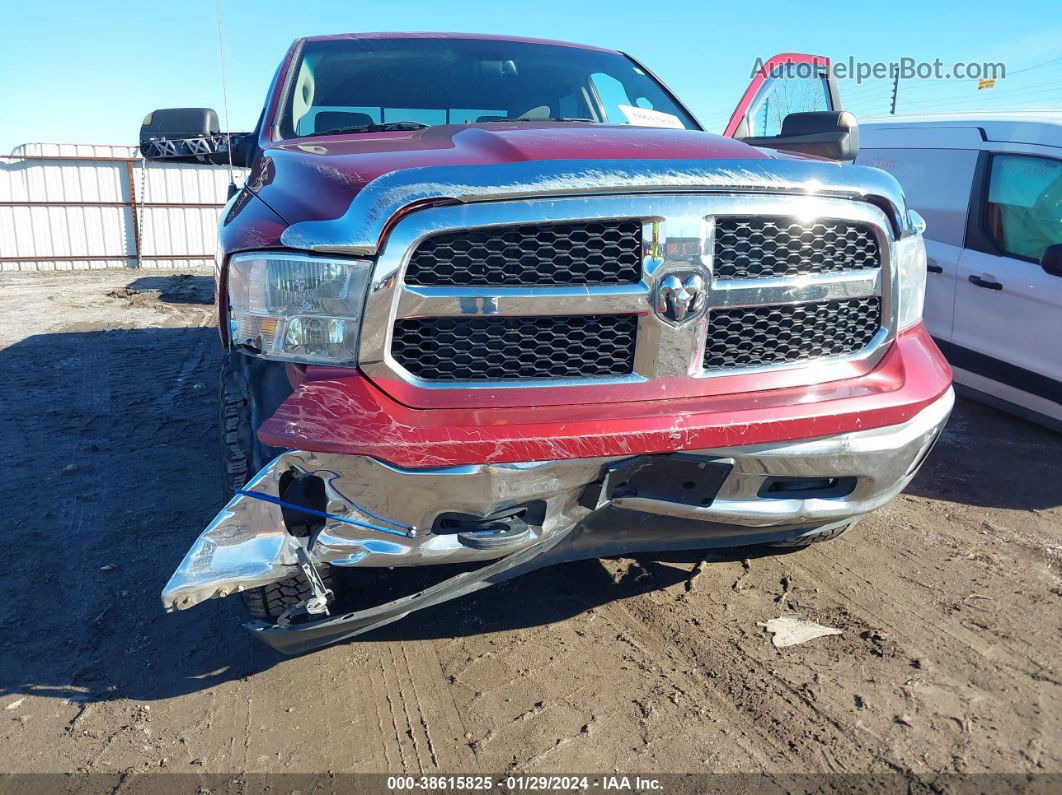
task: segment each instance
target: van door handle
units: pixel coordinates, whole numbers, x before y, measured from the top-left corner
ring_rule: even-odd
[[[983,279],[982,277],[975,275],[970,275],[967,280],[976,286],[999,291],[1003,289],[1003,285],[999,282]]]
[[[932,258],[927,258],[927,272],[930,273],[939,274],[943,273],[943,268]]]

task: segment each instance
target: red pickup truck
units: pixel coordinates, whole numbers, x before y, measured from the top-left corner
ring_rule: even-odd
[[[952,408],[951,373],[920,322],[926,269],[921,223],[888,173],[847,163],[858,147],[858,127],[842,109],[825,58],[784,54],[762,64],[722,136],[710,134],[648,68],[621,52],[557,42],[452,34],[362,34],[300,38],[280,64],[254,133],[223,134],[209,109],[166,109],[149,114],[140,133],[143,156],[156,161],[234,163],[250,170],[222,213],[217,278],[219,326],[225,351],[221,375],[222,474],[233,497],[193,544],[162,593],[167,611],[239,592],[257,638],[289,654],[359,634],[420,609],[550,564],[582,558],[652,551],[750,545],[790,548],[833,538],[903,489],[923,462]],[[433,583],[393,599],[394,568],[425,566]]]

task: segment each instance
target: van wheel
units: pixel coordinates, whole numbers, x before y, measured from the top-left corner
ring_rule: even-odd
[[[830,529],[816,531],[770,543],[764,546],[772,548],[783,548],[794,549],[807,547],[813,544],[828,541],[836,538],[857,523],[853,521]]]

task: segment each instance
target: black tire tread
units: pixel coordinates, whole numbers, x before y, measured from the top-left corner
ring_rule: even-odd
[[[286,611],[312,595],[312,591],[307,580],[301,574],[294,577],[242,592],[241,597],[246,610],[252,617],[267,620],[274,620]],[[326,588],[332,589],[333,585],[332,570],[327,566],[319,566],[317,569]]]
[[[220,377],[221,474],[227,497],[245,485],[251,476],[252,462],[256,442],[252,419],[251,395],[245,384],[243,375],[232,367],[230,356],[239,354],[230,354],[223,358]],[[247,613],[254,618],[273,621],[290,608],[309,597],[312,593],[309,583],[302,574],[290,578],[241,592],[241,600]],[[326,588],[332,589],[333,579],[330,567],[321,565],[318,570]]]
[[[250,476],[250,446],[253,442],[253,430],[250,423],[250,414],[248,410],[249,396],[238,388],[238,378],[232,371],[228,357],[224,357],[222,365],[220,379],[220,418],[222,457],[222,475],[223,485],[230,494],[245,485]]]

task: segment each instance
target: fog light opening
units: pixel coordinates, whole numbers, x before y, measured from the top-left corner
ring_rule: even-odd
[[[324,480],[315,475],[306,475],[290,468],[281,475],[278,486],[279,497],[282,501],[291,505],[309,509],[323,515],[327,509],[327,497]],[[325,521],[323,517],[304,512],[295,507],[281,506],[285,527],[294,537],[305,537],[324,527]]]
[[[857,479],[851,476],[843,477],[807,477],[773,476],[765,479],[758,496],[767,499],[825,499],[845,497],[852,493],[856,485]]]

